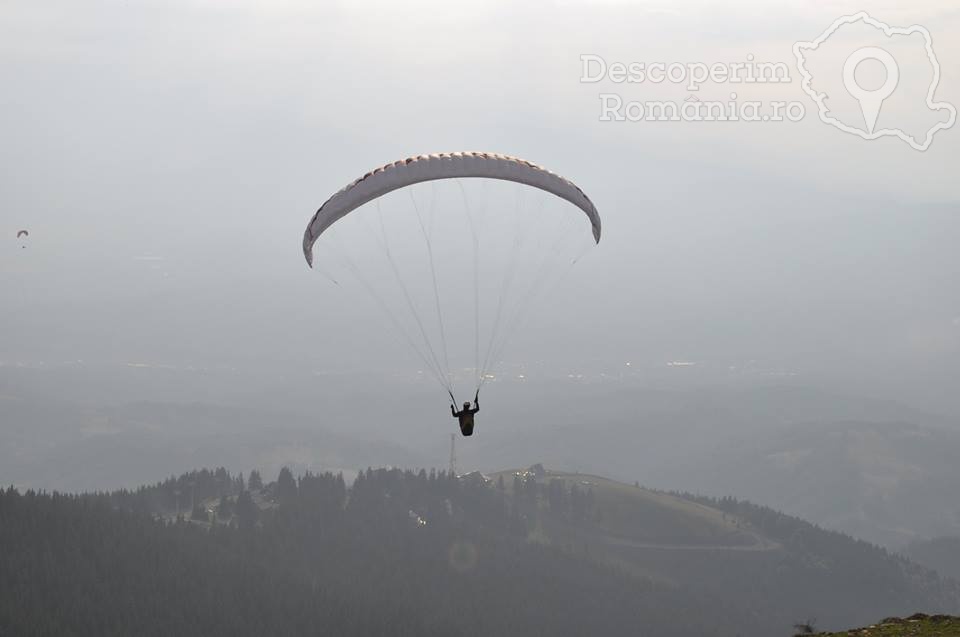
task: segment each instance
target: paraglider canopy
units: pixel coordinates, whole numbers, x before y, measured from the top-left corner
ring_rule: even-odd
[[[426,181],[462,178],[485,178],[517,182],[543,190],[572,203],[582,210],[589,218],[595,243],[599,243],[601,234],[601,221],[595,206],[579,187],[572,182],[529,161],[506,155],[484,152],[455,152],[414,156],[385,165],[371,171],[343,188],[328,199],[315,214],[308,225],[303,238],[303,252],[309,265],[313,266],[313,246],[319,236],[336,221],[362,205],[395,190]]]
[[[23,229],[17,232],[17,238],[19,238],[29,236],[29,232],[27,230]]]

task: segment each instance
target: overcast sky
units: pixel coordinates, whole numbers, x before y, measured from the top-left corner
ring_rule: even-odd
[[[6,364],[68,361],[245,367],[297,365],[321,370],[415,369],[419,363],[362,303],[353,303],[305,266],[299,247],[309,217],[330,194],[373,167],[414,153],[486,149],[527,158],[571,178],[591,196],[604,220],[604,238],[535,311],[505,357],[546,360],[565,369],[593,369],[687,361],[722,368],[748,365],[810,376],[960,414],[960,404],[949,390],[960,378],[960,181],[960,126],[939,132],[924,152],[894,137],[867,141],[819,121],[815,102],[802,91],[792,44],[817,38],[836,18],[862,9],[893,26],[923,25],[931,32],[941,74],[936,99],[960,105],[960,12],[949,2],[723,2],[527,2],[421,3],[417,2],[1,1],[0,15],[0,359]],[[581,82],[583,54],[611,61],[722,64],[749,59],[788,64],[790,83],[735,87],[741,98],[802,102],[806,115],[797,122],[600,122],[600,93],[616,93],[626,100],[688,100],[695,93],[682,84]],[[922,106],[902,100],[881,111],[881,124],[915,130],[930,116]],[[903,91],[929,83],[929,67],[904,49],[900,72]],[[728,100],[730,85],[703,85],[696,99]]]

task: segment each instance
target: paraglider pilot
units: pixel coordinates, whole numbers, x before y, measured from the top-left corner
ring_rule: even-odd
[[[468,401],[463,404],[463,409],[458,412],[453,404],[450,404],[452,416],[458,419],[460,428],[463,436],[471,436],[474,428],[474,416],[479,410],[478,391],[474,399],[473,409]]]

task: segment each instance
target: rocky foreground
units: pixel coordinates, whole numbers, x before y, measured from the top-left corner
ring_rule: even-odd
[[[903,636],[914,637],[960,637],[960,617],[945,615],[927,615],[918,613],[906,618],[893,617],[885,619],[877,624],[851,630],[832,633],[823,633],[801,632],[798,637],[805,635],[815,635],[819,637],[899,637]]]

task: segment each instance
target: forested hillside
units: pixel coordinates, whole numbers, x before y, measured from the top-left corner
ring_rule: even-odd
[[[867,545],[847,562],[831,556],[832,546],[846,552],[853,541],[781,515],[772,526],[760,518],[774,513],[731,501],[699,503],[595,478],[579,485],[541,471],[512,472],[490,480],[478,474],[458,477],[439,471],[366,470],[349,486],[340,475],[281,472],[277,480],[266,484],[256,471],[245,479],[222,470],[193,472],[133,491],[80,495],[19,492],[11,488],[0,494],[0,635],[475,635],[789,635],[791,621],[806,617],[807,602],[827,604],[821,616],[847,620],[894,599],[931,611],[956,608],[957,590],[933,574]],[[762,551],[718,550],[671,551],[649,546],[628,560],[610,559],[609,535],[629,540],[631,534],[669,537],[699,547],[707,536],[727,549],[761,542]],[[638,493],[648,504],[638,516],[627,500],[611,501],[611,489]],[[823,589],[799,605],[789,597],[807,587]],[[562,542],[555,533],[564,526],[583,542]]]
[[[500,491],[464,483],[445,473],[378,470],[363,473],[348,492],[338,475],[305,475],[296,481],[285,471],[278,482],[256,495],[277,501],[261,510],[250,506],[250,491],[240,491],[233,501],[237,515],[196,524],[183,517],[171,522],[146,512],[169,490],[158,488],[89,497],[5,491],[0,498],[0,542],[6,555],[0,567],[0,634],[9,635],[403,635],[621,634],[686,635],[734,634],[733,626],[743,625],[756,634],[758,624],[718,601],[623,575],[540,544],[527,542],[525,526]],[[181,481],[197,483],[217,475],[204,471]],[[223,472],[225,490],[238,484]]]

